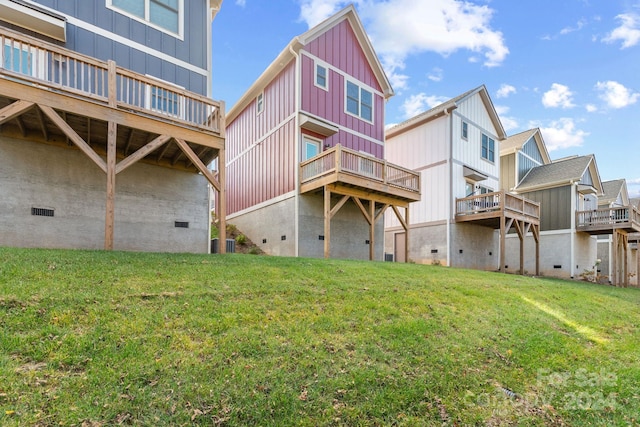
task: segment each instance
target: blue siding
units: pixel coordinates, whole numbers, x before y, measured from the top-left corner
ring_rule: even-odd
[[[184,40],[158,30],[143,23],[106,7],[106,0],[32,0],[35,2],[69,16],[118,35],[204,70],[209,70],[210,66],[207,62],[209,42],[206,38],[207,34],[208,12],[206,0],[184,0]],[[103,60],[114,59],[118,65],[136,72],[153,76],[176,84],[190,91],[210,96],[207,92],[207,73],[193,71],[172,63],[165,61],[150,53],[143,53],[131,47],[73,25],[67,24],[67,41],[65,47],[83,54]]]

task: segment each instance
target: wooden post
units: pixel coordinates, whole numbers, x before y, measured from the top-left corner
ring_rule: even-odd
[[[115,204],[116,163],[117,123],[109,121],[108,126],[107,145],[106,182],[106,201],[105,224],[105,231],[104,250],[113,250],[114,244],[114,226]]]
[[[505,237],[506,231],[506,219],[504,213],[500,218],[500,257],[500,261],[499,272],[505,273],[505,255],[506,235]]]
[[[409,207],[408,205],[405,209],[405,221],[406,225],[405,230],[405,263],[409,263],[409,230],[410,226],[409,215]]]
[[[226,187],[225,189],[226,183],[226,161],[225,148],[220,148],[218,155],[218,181],[219,185],[218,194],[218,206],[219,212],[217,212],[219,229],[219,253],[226,254]]]
[[[614,230],[612,238],[613,238],[612,247],[613,245],[612,256],[612,270],[610,274],[612,285],[616,286],[618,285],[617,281],[618,273],[617,269],[618,243],[618,235],[617,230]]]
[[[375,201],[370,199],[369,204],[369,208],[370,228],[369,255],[370,261],[373,261],[375,256]]]
[[[629,286],[628,262],[628,234],[625,233],[623,236],[623,242],[624,264],[624,275],[623,279],[624,285],[625,288]]]
[[[117,107],[117,69],[116,62],[112,60],[108,60],[108,101],[110,107]]]
[[[324,188],[324,258],[330,258],[330,231],[331,209],[331,192],[327,185]]]
[[[535,243],[535,260],[536,276],[540,276],[540,230],[539,225],[534,225],[533,228],[533,232]]]

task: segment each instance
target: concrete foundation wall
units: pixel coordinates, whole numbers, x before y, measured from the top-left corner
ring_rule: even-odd
[[[55,147],[44,144],[6,138],[0,139],[0,245],[22,247],[104,249],[106,192],[106,176],[91,160],[78,150]],[[123,250],[170,252],[209,252],[209,197],[207,181],[202,175],[138,163],[118,175],[116,181],[114,249]],[[54,210],[54,217],[31,215],[31,208],[45,208]],[[175,221],[189,222],[189,228],[175,228]]]
[[[234,225],[266,253],[270,255],[285,256],[295,256],[295,195],[289,198],[251,211],[247,213],[232,217],[227,219],[227,222]]]
[[[486,227],[470,224],[460,223],[451,225],[451,266],[455,267],[466,268],[481,270],[495,271],[499,269],[499,234],[496,230]]]
[[[598,276],[602,279],[601,280],[609,282],[611,278],[610,279],[611,265],[611,261],[610,253],[612,244],[609,239],[605,240],[598,240],[597,258],[601,261],[597,268],[598,272]]]
[[[597,258],[597,246],[596,239],[584,233],[576,233],[574,237],[574,258],[571,257],[571,234],[569,230],[565,232],[541,233],[540,240],[540,275],[545,276],[572,279],[571,267],[574,267],[574,278],[579,279],[581,274],[586,270],[592,269]],[[513,234],[506,237],[506,258],[507,272],[514,273],[519,272],[519,239],[517,235]],[[525,271],[530,274],[535,274],[535,242],[529,233],[525,240]]]
[[[448,265],[447,256],[447,225],[439,222],[432,225],[426,225],[410,228],[409,241],[409,261],[421,264],[433,264]],[[388,230],[385,234],[385,252],[390,253],[394,253],[394,237],[395,233],[404,233],[403,229],[398,230]],[[404,250],[404,247],[399,250]]]
[[[331,221],[331,233],[330,258],[369,260],[369,245],[365,242],[370,239],[369,224],[355,203],[350,199],[336,214]],[[300,200],[300,219],[299,256],[304,257],[312,257],[319,258],[324,257],[324,241],[319,239],[319,236],[324,236],[324,202],[323,195],[301,195]],[[375,225],[375,243],[374,260],[382,261],[384,257],[384,221],[381,217]],[[338,199],[332,200],[332,205],[336,204]]]

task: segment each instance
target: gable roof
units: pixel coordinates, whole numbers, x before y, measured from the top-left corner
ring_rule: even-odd
[[[539,128],[535,128],[510,136],[500,143],[500,155],[502,156],[514,153],[523,149],[524,145],[533,137],[543,158],[545,164],[551,163],[550,157],[540,130]]]
[[[607,181],[602,182],[603,189],[603,193],[598,199],[598,203],[602,205],[610,205],[618,200],[618,197],[621,196],[624,205],[628,205],[628,197],[626,183],[626,179],[620,179]]]
[[[574,156],[556,160],[549,164],[538,166],[531,169],[522,180],[516,189],[519,192],[550,188],[577,183],[581,181],[586,172],[589,171],[594,182],[593,185],[598,195],[602,194],[602,184],[595,160],[595,156],[592,154],[583,156]]]
[[[332,16],[300,35],[293,38],[290,42],[228,112],[226,116],[227,123],[234,120],[239,114],[290,62],[297,57],[301,49],[325,32],[344,20],[348,20],[364,54],[368,61],[386,99],[394,95],[393,89],[365,30],[352,3]]]
[[[390,127],[386,132],[386,136],[390,137],[414,128],[420,125],[438,118],[449,113],[458,107],[459,104],[474,95],[479,94],[497,131],[497,135],[500,141],[506,138],[506,134],[485,85],[481,85],[460,95],[434,107],[397,125]]]

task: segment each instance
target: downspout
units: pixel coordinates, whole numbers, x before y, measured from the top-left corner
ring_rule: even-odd
[[[295,97],[294,104],[295,115],[294,119],[295,139],[294,144],[295,174],[294,178],[295,184],[294,213],[294,256],[299,257],[299,215],[300,209],[299,205],[300,201],[300,175],[299,171],[300,167],[300,133],[299,124],[300,102],[300,65],[299,56],[293,47],[293,43],[289,45],[289,52],[294,56],[295,60],[294,97]],[[295,41],[297,44],[298,40],[296,37]]]
[[[578,182],[573,181],[571,188],[571,221],[570,244],[570,258],[571,262],[570,269],[570,277],[573,279],[575,275],[575,249],[576,227],[577,198],[577,190]]]
[[[446,224],[447,230],[446,254],[447,258],[446,260],[447,266],[451,267],[451,237],[452,230],[451,226],[452,218],[452,206],[455,199],[453,191],[453,131],[452,133],[453,125],[453,115],[445,107],[444,113],[449,119],[449,124],[448,128],[449,136],[449,157],[448,161],[449,165],[449,191],[450,199],[447,208],[447,220]]]

